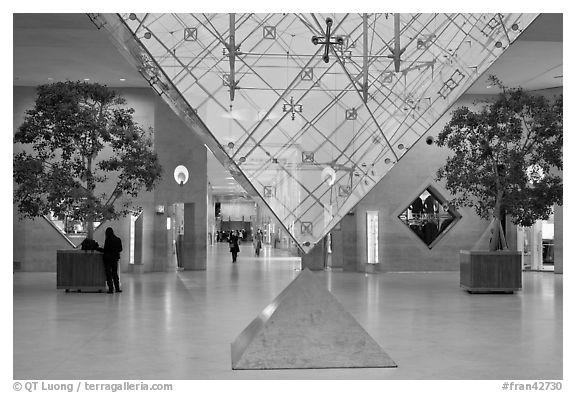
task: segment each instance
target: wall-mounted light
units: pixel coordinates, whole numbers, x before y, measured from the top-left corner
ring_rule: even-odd
[[[174,173],[174,177],[176,182],[181,186],[187,182],[189,178],[189,173],[186,167],[182,165],[179,165],[175,168]]]

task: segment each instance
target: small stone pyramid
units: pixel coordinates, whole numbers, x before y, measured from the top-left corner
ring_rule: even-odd
[[[397,367],[395,363],[378,344],[326,288],[324,283],[314,277],[314,273],[305,268],[282,292],[240,334],[232,344],[232,369],[238,370],[257,369],[362,368]]]

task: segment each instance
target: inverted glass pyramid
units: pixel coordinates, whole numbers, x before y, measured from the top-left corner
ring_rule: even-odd
[[[535,18],[538,14],[140,14],[89,14],[94,23],[111,33],[116,42],[151,85],[201,138],[237,181],[277,218],[305,252],[334,227],[403,156],[412,146],[502,53]]]

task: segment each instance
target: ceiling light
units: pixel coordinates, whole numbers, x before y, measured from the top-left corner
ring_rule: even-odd
[[[84,78],[84,81],[90,81],[90,79],[88,78]]]
[[[123,78],[118,79],[122,82],[127,81],[125,80],[127,79]]]
[[[54,79],[50,77],[47,78],[48,81],[52,81]]]

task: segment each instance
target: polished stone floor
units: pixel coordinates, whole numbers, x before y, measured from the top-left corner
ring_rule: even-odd
[[[251,321],[299,272],[300,260],[267,247],[259,258],[253,257],[249,246],[243,246],[237,264],[233,265],[225,245],[210,247],[207,271],[194,271],[121,275],[123,294],[69,293],[56,289],[56,273],[16,273],[13,277],[13,379],[146,379],[194,380],[201,379],[369,379],[435,380],[501,379],[562,380],[562,326],[563,276],[545,272],[524,272],[524,289],[516,294],[471,295],[459,288],[458,272],[365,274],[338,272],[314,272],[336,297],[399,366],[394,369],[332,369],[308,370],[232,371],[230,344]]]

